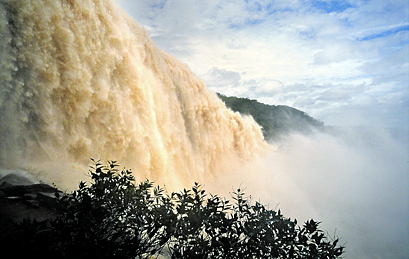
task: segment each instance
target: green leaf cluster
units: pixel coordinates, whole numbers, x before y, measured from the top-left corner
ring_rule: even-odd
[[[19,233],[7,240],[2,240],[11,247],[25,247],[14,251],[14,256],[40,256],[44,258],[155,258],[159,257],[170,258],[316,258],[325,259],[338,258],[344,253],[344,246],[338,245],[339,239],[327,237],[319,227],[319,222],[310,220],[299,226],[296,221],[284,217],[281,213],[267,208],[259,202],[252,203],[243,190],[239,189],[232,193],[232,202],[215,195],[207,194],[197,182],[192,188],[169,194],[162,188],[156,187],[148,180],[135,185],[133,174],[128,170],[118,171],[116,161],[109,162],[106,166],[95,160],[89,174],[92,180],[90,184],[81,182],[78,189],[70,194],[58,195],[61,213],[59,217],[41,222],[27,220],[19,225]]]

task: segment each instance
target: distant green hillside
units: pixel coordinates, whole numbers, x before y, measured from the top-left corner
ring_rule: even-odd
[[[251,115],[254,119],[262,128],[265,139],[270,140],[276,140],[284,134],[292,132],[300,132],[307,133],[311,131],[311,128],[321,128],[324,126],[323,122],[316,120],[304,112],[288,106],[280,105],[268,105],[261,103],[256,100],[252,100],[247,98],[228,97],[218,93],[219,98],[223,100],[227,107],[244,115]]]

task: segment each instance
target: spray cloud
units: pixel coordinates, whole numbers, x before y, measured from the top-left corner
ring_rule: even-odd
[[[360,133],[343,131],[339,134],[317,133],[310,136],[292,134],[278,146],[267,146],[257,124],[251,119],[232,112],[183,64],[160,50],[137,24],[109,0],[35,0],[0,0],[0,167],[5,168],[23,168],[64,189],[75,188],[83,177],[90,158],[115,159],[128,168],[132,168],[138,178],[148,177],[176,188],[201,180],[210,191],[227,195],[230,190],[242,184],[253,197],[282,209],[285,214],[301,221],[312,217],[323,222],[324,229],[332,230],[337,227],[337,234],[345,239],[350,256],[362,258],[403,258],[408,255],[408,153],[407,138],[399,141],[388,132],[375,131]],[[243,166],[241,160],[253,160]]]
[[[0,108],[0,164],[4,167],[22,167],[42,173],[43,177],[65,187],[73,187],[77,185],[79,175],[73,175],[73,171],[84,170],[80,167],[89,164],[89,158],[116,159],[123,165],[146,177],[177,187],[199,181],[217,171],[229,160],[246,159],[265,145],[258,125],[249,117],[245,118],[227,109],[217,96],[206,88],[203,82],[190,71],[187,66],[158,49],[143,29],[124,12],[108,0],[94,1],[54,1],[42,0],[34,1],[2,0],[0,4],[1,21]]]

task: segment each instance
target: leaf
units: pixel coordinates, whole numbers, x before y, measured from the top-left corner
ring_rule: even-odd
[[[297,226],[297,222],[283,216],[280,211],[271,210],[259,202],[252,204],[252,200],[245,196],[242,187],[233,193],[234,204],[230,205],[229,201],[211,194],[205,199],[206,193],[197,181],[192,188],[169,194],[162,188],[153,186],[153,182],[146,180],[138,184],[130,183],[130,171],[124,169],[120,174],[115,174],[116,161],[108,161],[108,166],[104,166],[97,161],[91,160],[95,162],[90,174],[94,181],[88,185],[84,182],[80,182],[79,189],[68,195],[61,197],[59,202],[65,206],[61,217],[46,224],[23,220],[25,235],[21,240],[34,240],[38,243],[46,244],[48,248],[66,255],[80,258],[86,255],[90,258],[104,257],[109,258],[143,258],[150,254],[157,256],[161,255],[159,251],[166,250],[169,258],[314,258],[321,255],[333,259],[343,254],[344,246],[338,246],[338,238],[331,242],[326,242],[324,233],[318,229],[319,223],[313,220],[306,221],[303,227]],[[30,249],[31,243],[21,243],[21,247]]]

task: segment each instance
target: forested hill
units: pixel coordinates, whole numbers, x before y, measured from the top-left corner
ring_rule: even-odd
[[[254,119],[262,128],[263,133],[266,140],[276,140],[285,134],[292,132],[299,132],[306,133],[310,132],[312,128],[322,129],[324,125],[323,122],[316,120],[304,112],[288,106],[282,105],[270,105],[264,104],[252,99],[235,97],[229,97],[218,93],[219,98],[223,100],[227,107],[244,115],[251,115]]]

